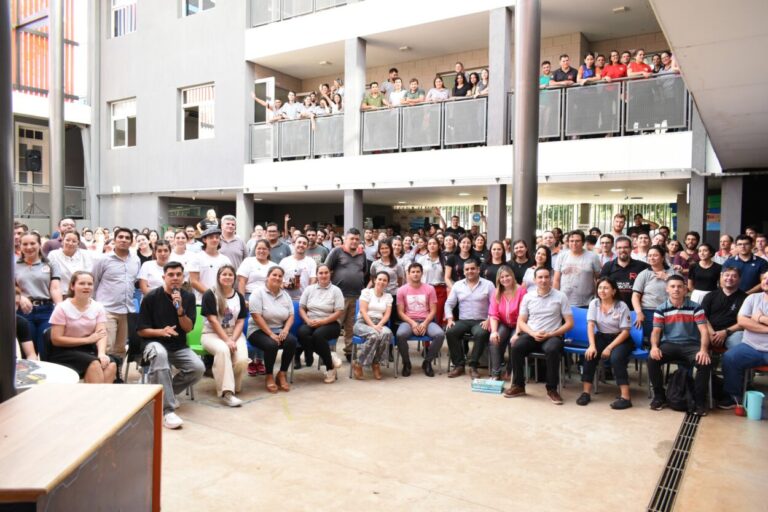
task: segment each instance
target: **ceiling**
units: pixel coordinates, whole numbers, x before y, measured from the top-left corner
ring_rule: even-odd
[[[768,76],[762,70],[763,54],[768,47],[768,0],[741,0],[734,2],[724,2],[720,0],[650,0],[673,52],[679,61],[686,84],[693,97],[721,165],[725,170],[762,169],[768,168]]]
[[[386,66],[471,50],[484,49],[488,47],[489,12],[482,12],[376,34],[361,34],[367,41],[367,67]],[[618,37],[658,32],[659,26],[647,0],[616,0],[612,2],[601,0],[589,2],[566,0],[542,0],[542,37],[549,37],[581,31],[589,41],[598,41]],[[344,75],[344,41],[338,41],[330,44],[259,58],[257,63],[301,79],[331,75]],[[612,8],[626,6],[626,12],[614,15]],[[403,46],[409,46],[410,50],[402,52],[398,49]],[[321,60],[330,64],[320,65]],[[290,20],[281,23],[290,24]]]

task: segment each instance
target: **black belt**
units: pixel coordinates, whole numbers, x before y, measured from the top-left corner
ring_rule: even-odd
[[[53,304],[53,301],[50,299],[30,299],[31,302],[33,306],[37,306]]]

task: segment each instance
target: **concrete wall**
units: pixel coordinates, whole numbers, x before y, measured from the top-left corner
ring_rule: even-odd
[[[595,42],[590,43],[589,47],[593,52],[605,54],[607,60],[608,59],[610,51],[615,49],[621,52],[625,50],[633,51],[642,48],[649,54],[654,52],[658,52],[670,48],[662,32],[654,32],[656,33],[642,34],[622,37]]]
[[[100,202],[100,213],[103,225],[108,227],[119,226],[125,226],[131,228],[140,228],[147,227],[157,230],[160,226],[168,223],[168,199],[150,194],[123,194],[115,196],[102,196]]]
[[[115,186],[123,193],[159,192],[220,186],[236,186],[242,184],[242,168],[247,156],[247,124],[253,117],[253,104],[249,99],[254,69],[243,59],[243,43],[246,11],[241,2],[219,2],[215,8],[189,17],[181,17],[179,1],[146,1],[138,2],[138,32],[119,38],[109,38],[102,41],[101,78],[102,129],[101,134],[101,194],[111,194]],[[206,83],[215,83],[215,138],[189,141],[180,141],[180,89]],[[110,102],[132,97],[137,99],[137,146],[130,148],[110,149]],[[101,220],[110,225],[123,217],[112,217],[116,204],[129,204],[129,210],[136,211],[133,201],[110,198],[101,210],[108,215]],[[154,218],[150,205],[141,215]],[[102,23],[107,25],[109,9],[105,9]]]

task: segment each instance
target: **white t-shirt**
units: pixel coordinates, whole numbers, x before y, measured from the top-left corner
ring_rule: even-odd
[[[138,274],[138,279],[142,279],[146,280],[150,290],[163,285],[163,276],[164,274],[163,267],[157,264],[156,260],[150,260],[143,263]]]
[[[223,316],[219,318],[220,323],[225,332],[229,329],[233,329],[238,319],[240,312],[240,298],[238,294],[234,292],[233,296],[227,299],[227,307]],[[215,333],[206,315],[204,318],[204,324],[203,333]]]
[[[571,305],[580,306],[588,306],[595,295],[595,276],[600,274],[601,268],[599,256],[593,252],[584,250],[579,256],[570,251],[559,256],[555,270],[560,273],[560,290],[566,294]]]
[[[361,291],[360,301],[368,302],[368,316],[372,319],[376,321],[380,320],[385,314],[387,307],[391,306],[393,302],[393,298],[391,294],[385,292],[381,297],[376,296],[374,288],[366,288]],[[362,319],[362,315],[358,318]]]
[[[178,254],[172,251],[169,257],[169,261],[179,262],[183,265],[184,277],[184,282],[189,282],[189,264],[193,254],[186,250],[184,254]]]
[[[274,266],[277,266],[277,263],[268,260],[265,264],[260,263],[254,255],[246,258],[241,264],[237,271],[237,276],[242,276],[247,279],[245,289],[246,295],[254,292],[257,288],[264,287],[268,269]]]
[[[189,262],[189,272],[199,272],[199,280],[201,284],[207,288],[210,288],[216,284],[216,276],[219,268],[224,265],[231,265],[230,259],[222,254],[215,256],[210,256],[204,250],[193,255]],[[202,293],[194,289],[197,304],[201,305]]]
[[[302,259],[298,259],[294,256],[289,256],[284,258],[280,262],[280,266],[285,272],[283,281],[286,286],[286,290],[292,300],[296,301],[300,300],[303,291],[310,283],[310,279],[316,278],[316,271],[317,265],[314,259],[306,256]],[[288,284],[293,282],[297,274],[300,278],[300,288],[289,288]]]
[[[71,278],[74,272],[79,271],[91,271],[93,258],[89,251],[77,249],[73,256],[69,257],[64,254],[62,249],[55,249],[48,254],[48,259],[58,267],[61,282],[60,286],[63,293],[67,292]]]

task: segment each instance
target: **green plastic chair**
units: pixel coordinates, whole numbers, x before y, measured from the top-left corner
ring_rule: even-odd
[[[197,314],[195,323],[192,331],[187,334],[187,344],[196,354],[202,357],[207,354],[201,343],[201,338],[204,325],[204,319],[201,313],[201,306],[197,305]]]

